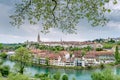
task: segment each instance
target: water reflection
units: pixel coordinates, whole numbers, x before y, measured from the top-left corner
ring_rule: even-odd
[[[120,75],[120,67],[116,67],[118,68],[115,68],[115,73],[118,75]]]

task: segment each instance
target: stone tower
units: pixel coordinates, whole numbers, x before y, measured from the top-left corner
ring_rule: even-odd
[[[37,41],[38,43],[41,42],[39,32],[38,34]]]

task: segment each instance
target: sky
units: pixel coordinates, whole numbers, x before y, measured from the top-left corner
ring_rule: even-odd
[[[34,25],[26,24],[21,25],[21,27],[15,27],[11,26],[10,21],[10,20],[9,16],[13,14],[14,13],[15,5],[13,5],[19,1],[17,0],[0,0],[0,32],[0,43],[20,43],[24,42],[28,40],[29,41],[37,41],[37,36],[39,32],[40,36],[40,37],[42,41],[62,41],[60,40],[67,41],[81,41],[92,40],[102,38],[109,38],[107,37],[115,38],[120,37],[120,1],[118,1],[118,4],[113,6],[112,4],[106,5],[112,9],[112,12],[106,15],[110,20],[108,24],[103,27],[99,26],[95,27],[93,27],[85,20],[81,20],[79,24],[75,27],[77,27],[77,34],[66,34],[61,32],[60,30],[56,29],[50,29],[50,33],[46,34],[40,33],[40,27],[42,27],[41,24]]]

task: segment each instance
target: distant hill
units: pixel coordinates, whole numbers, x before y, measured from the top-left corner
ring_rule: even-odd
[[[6,43],[2,43],[4,47],[12,47],[21,46],[23,44],[21,43],[12,43],[8,44]]]

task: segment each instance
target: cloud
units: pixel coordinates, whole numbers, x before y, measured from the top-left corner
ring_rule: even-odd
[[[107,12],[107,16],[110,20],[110,22],[106,25],[103,27],[99,26],[97,27],[93,27],[85,20],[81,20],[81,22],[76,26],[77,30],[77,34],[67,34],[63,33],[58,29],[50,29],[50,33],[46,34],[40,33],[42,25],[40,24],[35,25],[31,25],[27,23],[24,24],[19,28],[11,26],[9,23],[10,20],[9,15],[13,14],[14,7],[14,3],[18,2],[18,0],[9,0],[11,1],[5,0],[0,0],[0,9],[2,10],[0,14],[0,42],[9,43],[14,43],[23,42],[27,40],[32,41],[37,41],[37,36],[39,32],[40,34],[41,40],[44,41],[60,41],[62,39],[64,41],[79,41],[92,40],[98,38],[102,38],[115,37],[119,37],[120,31],[120,5],[118,5],[118,4],[114,6],[109,4],[108,7],[109,7],[113,10],[112,11],[109,15]]]
[[[120,22],[110,22],[107,26],[114,29],[120,29]]]
[[[117,4],[113,4],[114,0],[110,0],[110,2],[105,5],[105,7],[110,9],[113,10],[118,10],[116,11],[120,10],[120,0],[116,0],[117,2]]]

